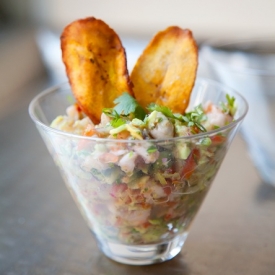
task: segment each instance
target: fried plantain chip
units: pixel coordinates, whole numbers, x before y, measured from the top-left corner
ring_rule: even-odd
[[[91,118],[94,123],[99,123],[102,109],[113,107],[113,101],[125,91],[132,95],[132,88],[127,69],[125,51],[117,34],[104,22],[93,17],[77,20],[72,23],[65,28],[61,36],[61,40],[62,58],[65,65],[68,78],[74,95],[84,113]]]
[[[188,105],[191,92],[195,81],[198,62],[198,48],[190,30],[172,26],[163,31],[157,33],[139,58],[131,74],[131,80],[134,86],[133,89],[135,98],[143,107],[147,107],[151,103],[167,106],[175,113],[183,113]]]

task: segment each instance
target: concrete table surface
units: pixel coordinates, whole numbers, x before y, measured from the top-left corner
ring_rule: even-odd
[[[188,238],[180,254],[172,260],[161,264],[137,267],[119,264],[105,257],[98,249],[94,240],[63,182],[60,175],[28,114],[27,108],[31,98],[46,86],[43,81],[31,85],[15,98],[13,108],[8,108],[0,118],[0,274],[10,275],[21,274],[36,275],[74,274],[83,275],[141,275],[146,274],[203,275],[271,275],[275,274],[275,189],[262,183],[249,159],[244,142],[239,135],[235,139],[209,192],[193,224]]]

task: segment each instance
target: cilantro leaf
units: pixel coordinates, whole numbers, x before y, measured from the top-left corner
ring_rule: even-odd
[[[136,107],[134,114],[136,116],[134,117],[141,120],[145,120],[144,119],[146,115],[146,113],[144,109],[139,105]]]
[[[132,96],[125,92],[120,96],[114,100],[114,102],[116,105],[114,108],[114,109],[118,114],[129,115],[129,114],[134,112],[136,108],[137,104],[135,99]]]
[[[128,115],[133,113],[136,118],[144,120],[143,119],[145,118],[146,114],[144,110],[131,95],[125,92],[122,95],[115,99],[114,103],[117,105],[114,108],[114,109],[118,114],[127,116]]]

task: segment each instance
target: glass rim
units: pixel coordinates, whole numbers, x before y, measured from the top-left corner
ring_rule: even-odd
[[[93,141],[102,142],[116,142],[127,143],[131,142],[140,143],[152,142],[154,143],[169,142],[173,142],[181,140],[191,140],[197,138],[201,138],[207,136],[211,136],[219,133],[225,130],[233,128],[243,120],[247,113],[249,108],[248,104],[245,98],[239,93],[230,87],[226,85],[220,83],[214,80],[200,77],[201,78],[197,78],[194,87],[198,82],[205,83],[210,83],[222,89],[226,88],[228,90],[239,97],[243,101],[244,105],[244,111],[239,118],[224,126],[217,129],[188,136],[175,137],[171,138],[155,139],[147,139],[141,140],[133,139],[135,140],[123,139],[119,139],[105,138],[85,136],[75,134],[62,131],[51,127],[42,122],[36,115],[34,111],[35,105],[39,99],[44,97],[56,91],[61,88],[65,85],[69,85],[69,82],[58,84],[48,88],[41,92],[32,99],[29,105],[28,111],[30,116],[34,123],[51,132],[61,135],[73,138],[82,139]],[[100,129],[100,127],[97,128]]]
[[[215,50],[223,50],[223,47],[228,46],[234,46],[236,47],[236,51],[242,51],[241,47],[238,50],[237,46],[240,45],[240,46],[246,43],[249,43],[270,42],[274,43],[274,51],[275,49],[275,38],[271,38],[255,37],[253,38],[249,38],[233,39],[229,42],[230,41],[223,41],[220,39],[216,38],[207,40],[202,43],[202,48],[204,47],[210,50],[210,54],[204,55],[202,55],[202,59],[204,59],[212,63],[213,63],[224,66],[233,71],[244,74],[253,75],[258,75],[270,77],[275,76],[275,68],[271,70],[269,69],[260,69],[254,68],[247,66],[240,68],[233,65],[229,65],[227,62],[218,60],[219,59],[215,58],[215,53],[214,55]],[[275,56],[275,51],[274,54]]]

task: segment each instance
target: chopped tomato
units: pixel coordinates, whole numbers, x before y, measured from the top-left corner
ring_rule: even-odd
[[[191,151],[191,152],[186,161],[184,166],[183,167],[182,172],[182,176],[187,179],[189,179],[193,173],[196,167],[197,163],[197,158],[198,160],[200,156],[200,152],[199,149],[195,148]]]
[[[88,125],[85,130],[83,134],[85,136],[93,136],[96,132],[95,127],[92,125]]]
[[[164,216],[164,220],[167,221],[171,220],[172,216],[172,214],[168,213]]]
[[[164,186],[163,188],[163,192],[164,191],[166,195],[170,195],[172,191],[170,186]]]
[[[146,229],[147,228],[151,226],[151,223],[148,221],[146,221],[146,222],[142,224],[142,227]]]
[[[174,201],[170,201],[166,202],[166,204],[168,207],[172,207],[176,205],[177,203]]]
[[[226,141],[226,137],[221,135],[217,135],[210,137],[211,140],[213,145],[218,145],[224,143]]]

